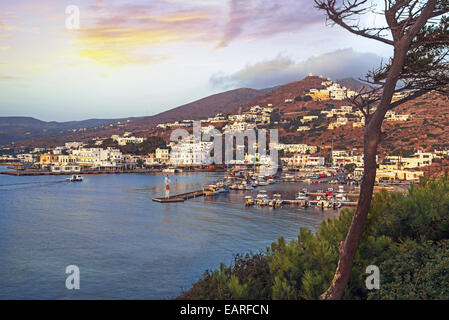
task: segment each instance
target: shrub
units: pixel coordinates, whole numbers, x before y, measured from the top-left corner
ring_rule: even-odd
[[[396,192],[388,193],[384,191],[374,196],[366,227],[356,254],[350,279],[344,295],[344,299],[449,299],[449,250],[449,176],[435,180],[423,179],[419,185],[410,187],[408,195]],[[283,237],[272,244],[263,254],[236,256],[233,265],[226,267],[222,264],[219,270],[209,271],[188,291],[183,293],[179,298],[186,299],[317,299],[327,288],[333,277],[338,261],[338,244],[343,241],[352,220],[353,212],[346,209],[341,212],[340,216],[323,222],[316,233],[301,227],[298,237],[287,243]],[[381,272],[381,290],[369,292],[365,286],[365,270],[368,265],[378,265]]]
[[[398,243],[393,246],[390,251],[391,256],[379,265],[381,271],[380,284],[380,289],[369,293],[368,299],[405,299],[409,300],[424,299],[449,299],[449,289],[447,286],[449,279],[448,267],[449,263],[449,240],[444,240],[440,242],[427,241],[417,242],[410,240],[403,243]]]

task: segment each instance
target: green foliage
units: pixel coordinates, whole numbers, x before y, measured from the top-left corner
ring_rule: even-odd
[[[417,186],[411,187],[408,194],[382,192],[374,196],[371,209],[367,219],[366,227],[356,254],[350,279],[344,295],[344,299],[449,299],[449,250],[449,176],[436,180],[424,180]],[[232,266],[228,267],[221,265],[219,270],[209,271],[188,291],[183,293],[180,298],[189,299],[317,299],[328,287],[333,277],[338,260],[338,244],[344,240],[352,220],[353,212],[345,209],[337,218],[330,219],[322,223],[316,233],[305,228],[301,229],[297,238],[287,243],[283,237],[272,244],[264,254],[237,256]],[[379,265],[381,279],[380,290],[368,291],[365,286],[366,268],[370,265]]]
[[[380,289],[369,293],[368,299],[405,299],[409,300],[426,299],[449,299],[449,289],[447,286],[449,279],[448,267],[449,263],[449,240],[444,240],[440,242],[425,241],[419,242],[408,240],[405,242],[396,244],[390,249],[391,256],[387,259],[379,266],[382,271]]]
[[[395,150],[391,153],[392,156],[396,156],[409,157],[413,155],[416,151],[415,149],[401,149],[403,148]],[[407,141],[409,140],[408,138]]]
[[[103,140],[101,147],[104,149],[107,149],[108,147],[117,148],[118,148],[118,143],[111,138],[110,138]]]
[[[383,193],[376,197],[372,211],[383,211],[383,213],[378,212],[382,219],[382,225],[379,231],[398,241],[408,239],[418,240],[423,236],[427,239],[437,241],[445,239],[449,239],[449,179],[447,176],[441,179],[433,180],[425,179],[421,181],[420,185],[411,187],[407,198],[403,197],[398,194],[389,194]]]
[[[352,173],[354,172],[356,168],[356,164],[352,163],[348,163],[350,164],[346,164],[344,167],[344,168],[347,172]]]
[[[275,111],[274,109],[270,116],[270,123],[279,122],[281,119],[281,115],[279,111],[279,109],[275,109]]]
[[[166,147],[166,143],[164,139],[158,136],[149,136],[143,143],[137,144],[133,144],[131,143],[124,146],[121,146],[120,149],[123,153],[127,154],[142,155],[146,155],[150,153],[154,153],[157,148],[164,148]]]
[[[321,110],[317,109],[313,109],[315,110],[310,110],[307,115],[310,116],[321,116]]]
[[[313,101],[313,98],[309,95],[305,95],[303,98],[303,100],[304,102]]]
[[[207,270],[204,274],[202,279],[196,282],[190,290],[182,294],[178,299],[209,299],[213,300],[234,299],[269,299],[271,286],[267,261],[264,255],[258,254],[235,255],[233,263],[229,268],[222,264],[218,270],[211,271]]]

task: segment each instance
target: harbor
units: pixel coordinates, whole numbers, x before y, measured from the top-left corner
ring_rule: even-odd
[[[281,210],[274,210],[269,207],[247,207],[243,205],[245,195],[265,189],[270,193],[273,188],[293,199],[297,187],[290,184],[276,184],[248,191],[232,191],[214,196],[203,196],[189,199],[183,202],[162,204],[151,200],[164,195],[164,175],[123,174],[119,175],[83,175],[83,182],[67,182],[63,176],[0,176],[0,201],[3,205],[0,238],[1,243],[8,248],[0,259],[2,264],[0,297],[7,298],[71,298],[74,294],[60,285],[59,273],[64,271],[66,261],[75,261],[86,270],[91,269],[98,271],[95,277],[85,279],[87,285],[76,293],[78,299],[91,299],[98,296],[107,299],[126,298],[169,299],[178,296],[181,287],[188,288],[207,268],[218,267],[222,261],[230,261],[233,254],[263,249],[280,236],[290,239],[296,238],[300,227],[316,230],[321,221],[338,213],[331,210],[304,210],[297,206],[286,206]],[[191,191],[202,191],[203,187],[221,180],[224,174],[211,172],[195,173],[184,172],[171,177],[170,187],[172,195],[192,194]],[[98,291],[98,286],[106,285],[106,290]],[[26,264],[28,272],[22,272]]]
[[[168,191],[165,197],[152,198],[152,201],[160,203],[173,203],[182,202],[200,197],[214,198],[227,193],[244,193],[242,205],[246,207],[256,206],[257,207],[264,207],[281,208],[285,206],[296,206],[304,208],[314,207],[321,209],[331,209],[335,210],[345,207],[356,207],[359,195],[358,186],[347,180],[343,172],[337,171],[333,173],[320,173],[316,175],[294,175],[282,173],[271,176],[262,176],[251,170],[246,169],[242,170],[231,170],[227,171],[223,178],[211,184],[205,185],[202,189],[185,193],[171,195]],[[293,195],[283,195],[282,193],[275,191],[277,186],[284,184],[291,186],[292,179],[298,186],[298,191]],[[266,187],[273,185],[274,191],[269,195],[265,189]],[[316,189],[324,185],[328,186],[327,189]],[[165,184],[166,190],[170,190],[170,185]],[[313,187],[309,192],[305,186]]]

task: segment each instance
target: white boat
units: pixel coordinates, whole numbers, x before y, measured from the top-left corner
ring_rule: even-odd
[[[254,200],[252,196],[245,196],[245,206],[253,206],[254,204]]]
[[[255,200],[258,205],[261,206],[265,206],[269,204],[268,196],[266,190],[260,190],[260,191],[257,195]]]
[[[309,199],[307,191],[303,191],[305,190],[301,191],[296,194],[296,198],[294,199],[299,200],[307,200]]]
[[[71,178],[67,178],[66,181],[71,182],[79,182],[83,181],[83,177],[80,175],[72,175],[72,177]]]
[[[166,168],[162,170],[165,173],[182,173],[182,169],[175,168],[173,167],[168,167],[170,168]]]
[[[298,200],[307,200],[310,198],[305,194],[300,192],[296,195],[295,199]]]
[[[256,197],[259,198],[266,198],[268,197],[267,192],[266,190],[260,190]]]

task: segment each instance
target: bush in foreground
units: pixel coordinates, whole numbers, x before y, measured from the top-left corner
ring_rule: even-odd
[[[390,193],[382,192],[375,195],[367,222],[367,226],[357,252],[350,280],[345,292],[345,299],[449,299],[449,177],[434,180],[424,180],[417,186],[411,186],[407,197],[400,193]],[[323,222],[315,234],[302,227],[297,238],[288,243],[282,238],[272,244],[264,253],[235,256],[234,263],[230,266],[221,265],[218,270],[206,271],[202,278],[194,284],[190,290],[181,294],[180,299],[316,299],[327,289],[335,271],[338,260],[338,243],[344,239],[352,219],[353,211],[343,210],[340,216]],[[380,269],[380,290],[368,291],[365,286],[365,270],[368,265],[377,265]]]

